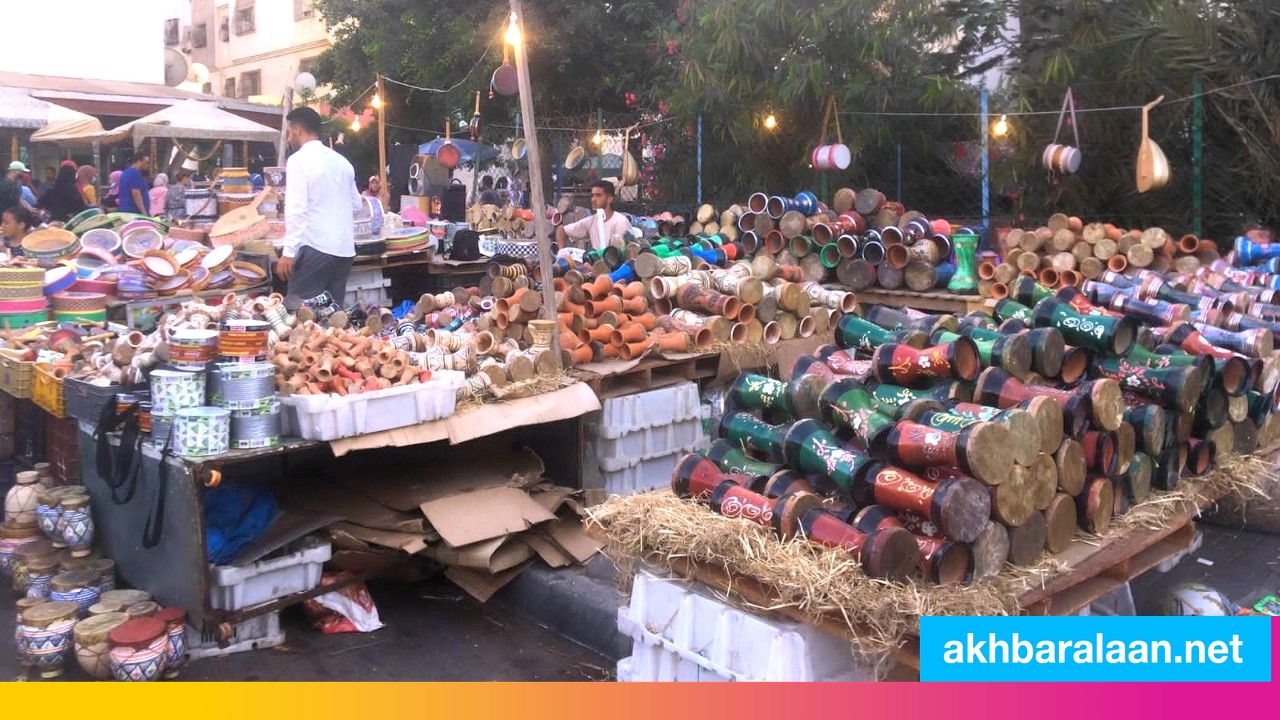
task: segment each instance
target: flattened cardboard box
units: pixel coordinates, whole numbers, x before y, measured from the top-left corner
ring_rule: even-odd
[[[485,602],[500,589],[513,580],[527,567],[527,563],[493,575],[485,572],[472,569],[453,566],[446,569],[444,573],[446,577],[480,602]]]
[[[522,532],[538,523],[556,520],[555,516],[521,489],[510,487],[496,487],[461,493],[422,503],[421,510],[433,527],[450,546],[457,548],[510,534]]]
[[[346,474],[342,481],[345,486],[356,492],[365,494],[378,503],[402,512],[420,511],[422,504],[459,493],[492,487],[510,486],[523,487],[537,482],[545,468],[540,458],[532,450],[526,449],[502,453],[488,453],[482,457],[458,453],[446,463],[404,471],[382,468],[377,471],[381,474],[376,482],[364,482],[353,474]]]
[[[429,546],[422,550],[421,554],[445,565],[469,568],[479,570],[493,574],[499,573],[521,564],[532,557],[533,551],[530,546],[521,541],[522,535],[505,535],[458,548],[454,548],[442,543]]]

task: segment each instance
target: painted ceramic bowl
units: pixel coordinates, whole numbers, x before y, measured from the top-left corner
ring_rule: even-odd
[[[98,250],[113,255],[120,252],[122,241],[120,235],[112,229],[106,228],[100,228],[85,232],[81,237],[82,248]]]
[[[121,231],[123,253],[132,258],[142,258],[147,252],[155,250],[162,250],[164,245],[164,236],[154,226],[138,227],[130,231]]]

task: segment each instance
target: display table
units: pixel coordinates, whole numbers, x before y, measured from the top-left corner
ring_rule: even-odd
[[[389,253],[373,256],[357,256],[353,264],[353,270],[380,270],[391,282],[391,297],[416,297],[424,293],[438,293],[460,286],[473,286],[486,271],[489,261],[485,259],[474,261],[455,261],[436,258],[432,250],[428,249],[419,251]]]

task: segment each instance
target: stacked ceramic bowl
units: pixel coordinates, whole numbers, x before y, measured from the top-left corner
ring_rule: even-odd
[[[386,247],[388,252],[407,252],[422,249],[428,247],[432,239],[426,228],[409,227],[387,233]]]
[[[280,413],[281,404],[275,392],[275,368],[272,362],[224,362],[217,364],[210,373],[210,403],[230,412],[229,437],[230,447],[240,449],[271,447],[279,444],[281,422]]]
[[[37,267],[0,267],[0,328],[17,329],[48,320],[48,307],[45,292],[46,271]]]

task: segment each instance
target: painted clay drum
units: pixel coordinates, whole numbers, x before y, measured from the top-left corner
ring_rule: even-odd
[[[61,675],[68,655],[72,647],[72,634],[76,621],[77,605],[67,602],[46,602],[24,610],[22,614],[22,631],[26,654],[29,664],[38,670],[43,678],[53,678]]]
[[[63,571],[54,576],[50,588],[50,600],[55,601],[74,602],[78,608],[78,617],[84,618],[87,614],[89,607],[98,602],[101,594],[100,585],[100,573],[89,570],[77,570],[75,571]]]
[[[182,608],[168,607],[161,610],[155,617],[165,623],[168,642],[168,651],[163,676],[168,679],[177,677],[181,668],[186,663],[188,645],[186,637],[186,612]]]
[[[13,572],[14,552],[20,547],[35,540],[41,539],[41,530],[33,525],[13,525],[6,523],[0,526],[0,575],[12,577]]]
[[[165,622],[154,617],[132,618],[110,631],[108,637],[111,648],[109,652],[109,664],[113,675],[119,682],[137,682],[154,681],[160,679],[167,663],[169,641]]]
[[[128,620],[128,616],[121,612],[110,612],[91,616],[77,623],[73,631],[74,649],[78,663],[85,673],[96,680],[108,680],[113,677],[109,657],[110,648],[109,637],[110,632]]]

